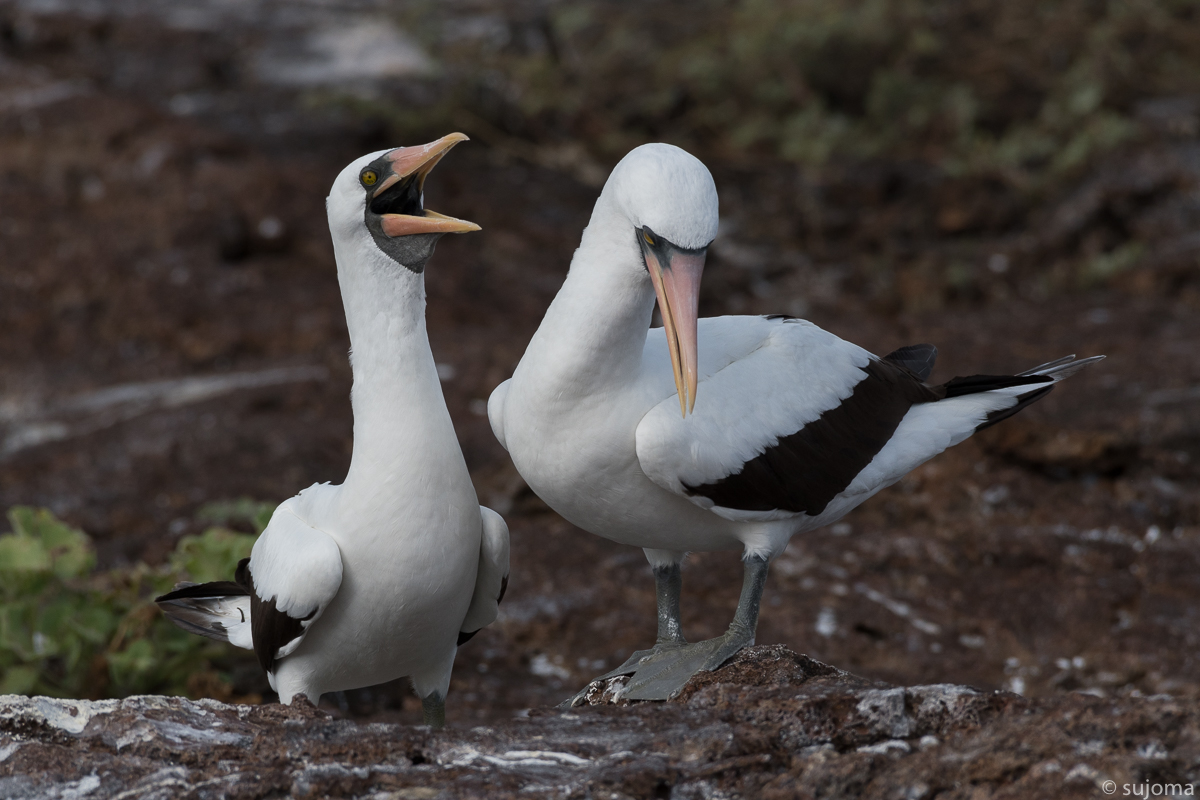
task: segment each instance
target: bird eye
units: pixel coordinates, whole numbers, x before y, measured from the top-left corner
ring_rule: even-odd
[[[363,172],[360,178],[361,182],[366,186],[373,186],[378,180],[378,175],[375,171],[370,170]]]
[[[643,238],[646,243],[647,244],[652,246],[655,245],[655,240],[648,231],[643,230],[642,235]]]

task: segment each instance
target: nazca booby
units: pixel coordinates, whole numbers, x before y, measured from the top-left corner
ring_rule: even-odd
[[[795,534],[828,525],[929,458],[1046,395],[1054,383],[1101,357],[1076,361],[1070,356],[1014,376],[973,376],[934,386],[926,384],[937,349],[915,344],[880,358],[803,320],[785,316],[729,316],[696,320],[699,286],[707,248],[718,231],[718,198],[712,177],[702,162],[675,146],[651,143],[631,151],[613,170],[596,203],[564,282],[511,378],[495,389],[487,405],[492,428],[526,482],[546,503],[578,527],[620,543],[643,547],[657,581],[658,641],[602,678],[632,674],[624,696],[633,699],[665,699],[678,691],[695,671],[715,669],[753,640],[768,566]],[[724,636],[688,645],[680,625],[680,564],[687,551],[742,551],[745,581],[734,619]],[[657,299],[664,327],[649,328]]]
[[[430,144],[382,151],[359,158],[338,174],[326,203],[351,345],[354,438],[351,465],[342,485],[316,484],[281,504],[231,582],[182,585],[156,600],[170,619],[185,629],[255,651],[282,703],[304,694],[314,704],[324,692],[357,688],[409,675],[422,702],[426,724],[444,725],[444,704],[457,647],[495,619],[507,582],[509,554],[508,529],[499,514],[479,505],[443,396],[425,325],[424,268],[442,234],[479,230],[478,225],[438,214],[423,208],[423,184],[430,170],[464,135],[454,133]]]

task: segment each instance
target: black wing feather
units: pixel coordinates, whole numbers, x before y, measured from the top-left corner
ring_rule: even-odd
[[[1053,390],[1054,385],[1044,387],[1023,395],[1018,395],[1018,403],[1010,408],[992,412],[988,415],[984,422],[977,426],[974,430],[977,432],[989,427],[1017,413],[1029,405],[1043,398]]]
[[[784,510],[818,516],[833,498],[843,492],[891,438],[908,410],[916,404],[1018,386],[1030,385],[1030,391],[1017,396],[1015,405],[991,413],[975,430],[982,430],[1016,413],[1051,392],[1053,377],[1026,373],[1015,376],[977,375],[957,378],[938,386],[925,385],[938,355],[936,347],[927,343],[905,346],[867,364],[864,377],[846,399],[794,433],[780,438],[777,443],[746,463],[735,473],[704,485],[683,485],[690,495],[707,497],[720,507],[751,511]],[[1070,358],[1044,365],[1036,371],[1067,362]]]
[[[238,596],[246,596],[250,594],[245,588],[236,582],[224,581],[218,581],[202,584],[184,582],[178,583],[171,592],[155,598],[156,603],[168,602],[188,598],[214,598]]]
[[[943,396],[948,398],[984,392],[1016,386],[1052,383],[1054,379],[1049,377],[1037,375],[1025,376],[1009,376],[976,375],[965,377],[956,377],[939,388],[944,392]]]
[[[916,344],[900,348],[884,356],[882,360],[890,362],[909,369],[922,381],[928,380],[934,366],[938,352],[936,347],[931,344]]]
[[[313,618],[318,609],[314,609],[302,618],[293,617],[277,609],[275,599],[263,601],[254,589],[253,578],[249,563],[250,559],[241,559],[234,577],[238,584],[247,589],[251,599],[251,626],[254,649],[261,666],[268,672],[273,672],[278,650],[303,634],[305,627],[303,623]]]
[[[780,438],[776,444],[745,463],[740,471],[713,482],[696,486],[684,485],[690,495],[707,497],[720,507],[757,511],[784,510],[818,516],[833,498],[842,492],[886,444],[911,406],[917,403],[935,401],[942,396],[934,389],[924,385],[916,372],[905,365],[883,360],[871,360],[864,369],[865,375],[845,400],[796,432]]]

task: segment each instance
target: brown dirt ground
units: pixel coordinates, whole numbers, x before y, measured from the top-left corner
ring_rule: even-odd
[[[903,685],[949,682],[1047,695],[1071,691],[1200,697],[1196,658],[1200,625],[1200,285],[1195,250],[1164,251],[1129,274],[1089,287],[1059,280],[1109,227],[1140,231],[1150,249],[1197,229],[1165,220],[1200,188],[1196,137],[1147,141],[1112,155],[1067,193],[1026,208],[1015,225],[967,228],[957,220],[987,199],[975,186],[898,179],[890,166],[855,168],[817,183],[788,166],[713,164],[731,229],[709,261],[702,314],[795,312],[876,352],[927,340],[942,351],[934,377],[1023,369],[1068,353],[1108,355],[1019,417],[938,457],[831,528],[796,540],[772,570],[757,641],[782,644],[854,673]],[[62,398],[125,383],[313,364],[328,368],[327,380],[256,389],[122,419],[67,420],[72,436],[0,457],[0,505],[45,504],[97,538],[103,564],[161,560],[181,536],[199,530],[191,515],[202,502],[241,496],[279,500],[316,481],[341,479],[350,456],[347,343],[322,201],[336,171],[360,153],[392,144],[384,128],[337,111],[315,109],[282,133],[166,111],[162,95],[104,78],[121,48],[217,47],[121,21],[96,32],[95,22],[66,15],[42,18],[38,35],[5,38],[0,57],[0,427],[33,408],[51,415]],[[427,272],[429,330],[436,359],[455,368],[443,388],[482,501],[504,512],[513,535],[513,573],[502,619],[461,651],[450,693],[450,724],[474,724],[553,702],[653,638],[653,585],[641,554],[573,529],[530,494],[495,441],[478,405],[511,371],[563,276],[597,191],[566,175],[513,158],[505,149],[476,142],[457,149],[430,181],[428,206],[481,223],[483,234],[444,240]],[[697,554],[685,566],[684,623],[691,638],[720,633],[735,606],[741,567],[731,554]],[[345,697],[348,713],[411,720],[416,702],[394,686]],[[968,280],[948,285],[935,266],[958,259],[969,266]],[[283,236],[265,237],[256,231],[268,216],[283,222]],[[1012,254],[1010,271],[988,269],[994,252]],[[19,11],[0,5],[7,31],[18,29]],[[36,91],[74,86],[55,101]]]

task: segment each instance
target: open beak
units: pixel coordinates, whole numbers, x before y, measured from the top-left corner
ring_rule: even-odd
[[[392,174],[386,177],[374,191],[372,198],[379,198],[396,184],[403,181],[417,183],[414,187],[423,207],[423,187],[425,179],[433,168],[450,149],[460,142],[467,141],[468,137],[461,133],[452,133],[428,144],[398,148],[384,156],[390,162]],[[380,215],[382,229],[387,236],[394,237],[424,233],[461,233],[481,230],[480,225],[433,212],[422,207],[419,214],[384,213]]]
[[[684,417],[694,409],[698,381],[697,328],[699,289],[707,250],[687,251],[678,249],[661,239],[656,239],[656,245],[650,245],[639,235],[647,268],[654,286],[669,348],[681,410]]]

